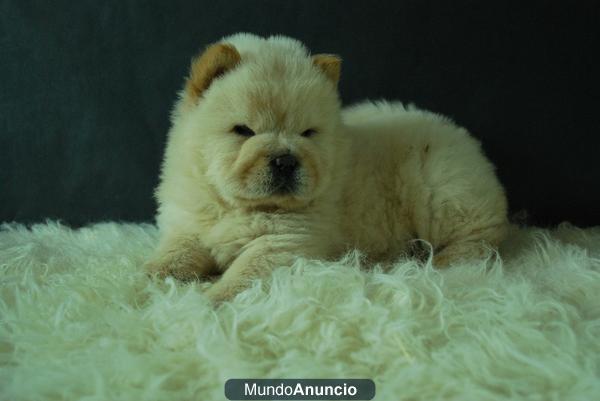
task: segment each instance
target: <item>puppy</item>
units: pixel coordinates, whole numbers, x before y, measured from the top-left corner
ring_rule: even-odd
[[[157,221],[161,237],[156,253],[148,264],[150,271],[184,280],[201,279],[218,272],[223,274],[206,292],[214,302],[226,301],[245,288],[251,279],[264,275],[277,266],[290,266],[297,257],[334,258],[355,247],[374,262],[390,261],[409,251],[414,239],[423,239],[432,245],[434,265],[443,267],[460,260],[483,257],[504,238],[507,226],[505,194],[477,141],[445,117],[397,103],[364,103],[341,110],[337,87],[340,74],[340,58],[330,54],[311,55],[299,41],[281,36],[262,38],[248,34],[236,34],[210,46],[192,62],[190,73],[172,114],[172,123],[156,196],[159,205]]]

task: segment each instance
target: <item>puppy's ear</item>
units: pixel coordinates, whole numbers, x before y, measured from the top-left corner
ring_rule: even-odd
[[[218,43],[210,46],[200,55],[192,60],[190,71],[185,87],[185,91],[189,99],[195,102],[210,85],[212,81],[233,68],[240,62],[241,58],[235,47],[229,44]]]
[[[337,85],[340,77],[341,69],[341,60],[338,56],[334,55],[326,54],[320,54],[312,56],[313,64],[323,72],[330,81]]]

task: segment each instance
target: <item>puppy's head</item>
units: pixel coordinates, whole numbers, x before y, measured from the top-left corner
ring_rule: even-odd
[[[273,206],[285,208],[301,207],[315,198],[331,184],[335,161],[342,140],[338,132],[340,102],[337,92],[337,83],[340,73],[340,59],[331,55],[309,55],[303,45],[293,39],[278,37],[264,39],[249,35],[236,35],[209,47],[193,61],[180,106],[175,113],[187,121],[186,131],[195,145],[190,149],[203,159],[204,171],[209,181],[223,199],[237,206]]]

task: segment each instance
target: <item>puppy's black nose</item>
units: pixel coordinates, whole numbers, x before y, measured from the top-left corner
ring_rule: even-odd
[[[289,154],[283,154],[285,155],[278,156],[272,159],[270,163],[272,168],[275,170],[286,171],[293,171],[298,165],[298,161],[293,155]]]
[[[300,163],[297,158],[290,154],[277,155],[270,160],[270,166],[272,179],[271,183],[274,191],[278,193],[286,193],[294,191],[297,184],[296,172]]]

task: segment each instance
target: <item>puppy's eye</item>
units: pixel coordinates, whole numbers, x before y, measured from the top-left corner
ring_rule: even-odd
[[[251,129],[245,125],[236,125],[232,128],[232,132],[233,132],[241,136],[248,137],[254,136],[255,132]]]
[[[318,132],[314,129],[307,129],[301,133],[301,136],[306,137],[308,138],[313,136],[313,135],[317,133]]]

